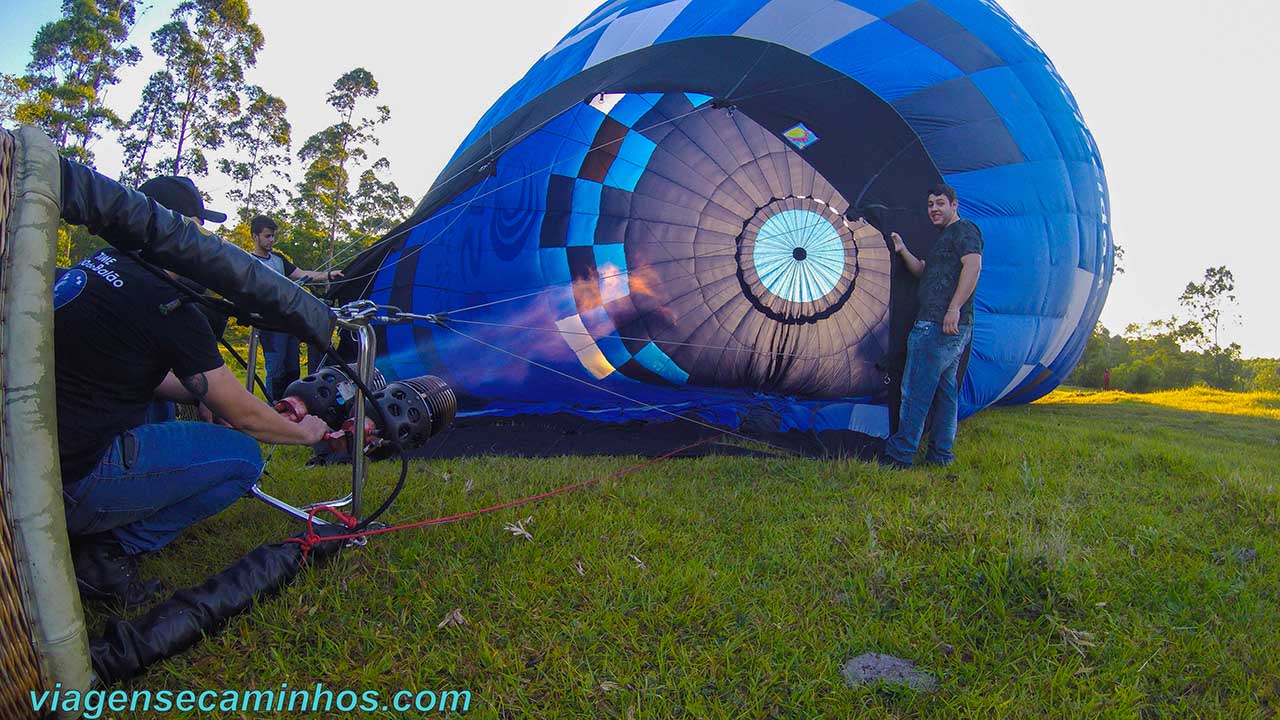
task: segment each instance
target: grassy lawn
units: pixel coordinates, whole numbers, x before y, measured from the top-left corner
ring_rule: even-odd
[[[541,503],[449,525],[380,537],[316,570],[180,658],[163,663],[132,685],[136,688],[289,688],[471,690],[471,715],[484,718],[808,718],[1271,717],[1280,706],[1280,397],[1190,391],[1147,396],[1061,391],[1032,406],[988,411],[962,424],[955,468],[897,473],[858,463],[730,458],[677,459]],[[632,466],[636,458],[476,459],[416,463],[391,521],[404,522],[491,505]],[[298,528],[265,506],[247,501],[191,531],[144,567],[173,586],[194,584],[259,543],[277,541]],[[845,660],[865,652],[890,653],[938,676],[938,691],[924,695],[896,686],[848,689],[838,672]],[[280,448],[271,459],[272,489],[299,501],[340,493],[346,469],[305,470],[301,451]],[[375,467],[370,493],[381,498],[399,467],[385,462]],[[466,624],[437,627],[456,608]],[[503,529],[521,520],[532,541]]]
[[[1089,405],[1146,404],[1215,415],[1235,415],[1280,420],[1280,395],[1262,392],[1240,393],[1219,391],[1203,387],[1193,387],[1188,389],[1138,394],[1115,391],[1103,392],[1078,388],[1062,388],[1041,400],[1039,404],[1052,405]]]

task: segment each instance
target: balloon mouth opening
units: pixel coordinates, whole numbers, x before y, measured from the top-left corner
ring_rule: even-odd
[[[738,275],[741,287],[756,309],[781,322],[814,322],[835,313],[851,294],[858,273],[857,248],[850,222],[828,202],[819,198],[791,196],[774,200],[759,209],[745,223],[737,239]]]

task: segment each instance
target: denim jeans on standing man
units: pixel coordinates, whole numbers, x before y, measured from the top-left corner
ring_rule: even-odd
[[[930,443],[925,462],[948,465],[955,459],[952,450],[957,430],[959,385],[957,375],[959,363],[971,336],[973,326],[961,325],[957,335],[945,335],[941,323],[917,321],[908,337],[907,359],[901,386],[902,397],[898,430],[886,443],[885,455],[901,463],[911,464],[919,446],[927,419],[930,425]]]
[[[271,395],[268,400],[272,402],[280,399],[289,385],[300,378],[300,342],[298,338],[287,333],[264,331],[259,331],[259,341],[265,360],[266,380],[264,384]]]
[[[96,468],[83,478],[63,485],[68,533],[73,537],[109,532],[130,555],[157,550],[172,541],[184,528],[221,511],[245,495],[264,468],[259,444],[251,437],[226,427],[207,423],[176,421],[139,426],[117,437],[108,448]]]

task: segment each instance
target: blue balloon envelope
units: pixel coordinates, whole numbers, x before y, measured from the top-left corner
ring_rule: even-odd
[[[1073,98],[1045,55],[1008,15],[990,0],[752,0],[637,0],[607,3],[572,30],[495,103],[467,137],[412,217],[347,268],[354,294],[414,312],[447,314],[446,326],[396,325],[380,331],[379,365],[390,377],[439,374],[459,391],[472,414],[537,414],[567,411],[603,420],[694,414],[734,427],[751,411],[768,408],[778,430],[850,430],[882,438],[888,431],[894,376],[915,311],[914,280],[896,261],[885,238],[898,231],[922,258],[938,234],[923,212],[928,188],[943,181],[958,189],[962,213],[985,234],[984,270],[976,293],[974,337],[961,388],[964,416],[996,403],[1026,403],[1052,390],[1076,365],[1107,296],[1114,260],[1105,177],[1099,153]]]

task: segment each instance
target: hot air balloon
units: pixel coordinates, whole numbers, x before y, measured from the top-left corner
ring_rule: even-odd
[[[734,427],[762,409],[778,431],[847,431],[884,438],[893,424],[895,373],[915,311],[915,285],[884,239],[898,231],[921,257],[937,235],[923,212],[928,188],[941,181],[958,188],[963,216],[979,224],[986,241],[972,344],[962,382],[962,416],[995,404],[1026,403],[1052,390],[1077,363],[1108,294],[1114,259],[1105,176],[1098,149],[1069,90],[1042,51],[995,2],[988,0],[632,0],[607,2],[574,28],[493,105],[468,135],[410,218],[349,265],[343,295],[432,316],[436,323],[395,324],[379,331],[379,366],[389,378],[439,374],[460,393],[466,415],[533,415],[568,412],[604,422],[683,415]]]

